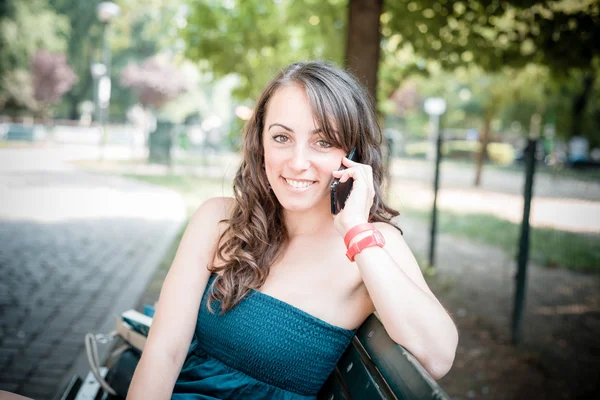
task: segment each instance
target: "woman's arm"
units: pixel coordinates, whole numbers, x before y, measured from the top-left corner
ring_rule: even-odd
[[[438,379],[445,375],[452,366],[458,341],[458,334],[453,321],[426,284],[418,264],[399,231],[390,225],[383,223],[375,223],[376,227],[385,237],[385,247],[372,247],[365,249],[354,257],[370,297],[381,321],[390,337],[410,351],[434,378]]]
[[[398,230],[386,223],[377,223],[376,227],[385,237],[385,247],[371,247],[365,249],[354,258],[370,298],[387,332],[393,340],[408,349],[434,378],[438,379],[445,375],[452,366],[458,341],[458,333],[451,318],[427,286],[416,260]],[[333,171],[332,175],[344,182],[350,178],[354,179],[353,188],[344,208],[334,219],[336,228],[343,238],[353,226],[367,222],[375,194],[372,169],[369,165],[360,164],[344,158],[341,162],[348,168],[342,171]],[[371,233],[367,232],[357,235],[350,244]]]
[[[201,299],[211,273],[207,267],[212,263],[220,235],[225,228],[218,222],[227,217],[228,199],[222,198],[214,198],[204,202],[192,217],[180,242],[175,258],[163,284],[151,329],[140,361],[134,374],[127,399],[170,399],[175,382],[182,366],[193,336]]]

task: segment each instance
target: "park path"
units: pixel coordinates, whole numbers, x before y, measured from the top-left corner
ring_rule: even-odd
[[[135,307],[162,258],[178,231],[184,218],[184,205],[179,195],[171,191],[146,184],[117,177],[83,172],[70,165],[69,161],[82,158],[97,159],[97,153],[88,148],[65,147],[56,148],[0,149],[0,318],[0,390],[7,390],[37,399],[52,399],[74,373],[84,376],[88,370],[84,354],[83,338],[86,332],[108,332],[114,329],[114,316],[127,309]],[[101,348],[103,355],[109,348]]]
[[[438,195],[438,205],[440,209],[469,214],[479,213],[490,214],[519,224],[522,220],[523,208],[524,173],[519,171],[502,171],[489,167],[484,170],[482,185],[477,188],[473,187],[474,171],[473,166],[454,163],[443,163],[441,167],[440,188]],[[537,227],[544,227],[574,232],[593,233],[600,233],[600,182],[588,182],[560,177],[554,178],[546,173],[536,173],[534,180],[534,187],[530,219],[531,225]],[[403,207],[430,210],[433,199],[433,185],[434,167],[430,161],[403,159],[394,161],[392,171],[394,182],[394,190],[391,194]]]
[[[594,201],[569,198],[553,198],[534,196],[531,203],[530,222],[532,226],[573,232],[588,233],[600,233],[600,201]],[[438,206],[440,210],[446,210],[466,214],[489,214],[505,220],[520,224],[522,220],[524,199],[522,195],[507,193],[495,192],[482,188],[452,188],[442,187],[438,193]],[[430,211],[433,200],[433,191],[432,184],[403,179],[394,179],[395,190],[392,194],[403,207]]]

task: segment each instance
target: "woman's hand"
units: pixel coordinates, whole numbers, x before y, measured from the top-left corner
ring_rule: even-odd
[[[361,164],[350,160],[344,156],[341,163],[348,168],[344,170],[331,172],[334,178],[339,178],[342,183],[351,178],[354,180],[352,189],[343,209],[334,217],[334,225],[342,237],[353,227],[362,223],[368,222],[370,210],[374,200],[375,192],[373,182],[373,178],[372,169],[370,165]]]

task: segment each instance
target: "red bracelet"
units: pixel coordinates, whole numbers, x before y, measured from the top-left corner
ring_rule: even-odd
[[[344,237],[344,240],[346,248],[348,249],[351,242],[354,237],[359,234],[363,232],[372,230],[376,230],[376,228],[374,224],[370,223],[363,223],[355,226],[348,231]]]

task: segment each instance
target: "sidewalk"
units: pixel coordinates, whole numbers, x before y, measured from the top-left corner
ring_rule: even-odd
[[[0,149],[0,282],[0,389],[18,393],[37,399],[52,399],[73,374],[85,375],[88,369],[84,353],[83,339],[86,332],[108,332],[114,329],[114,315],[135,306],[184,220],[184,205],[179,195],[171,191],[126,179],[82,172],[64,162],[83,156],[54,149]]]

